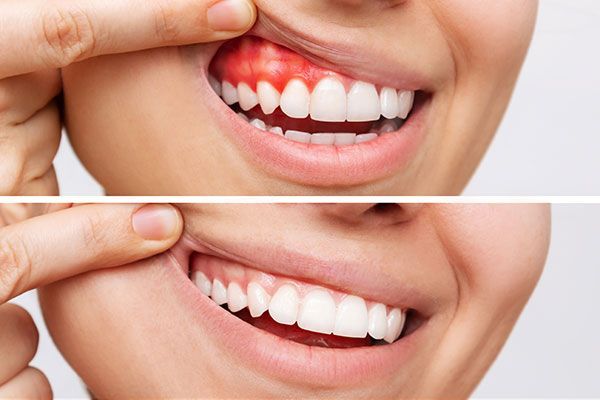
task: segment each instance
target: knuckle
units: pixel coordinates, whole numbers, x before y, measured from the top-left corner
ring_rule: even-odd
[[[102,216],[97,213],[91,213],[84,218],[81,226],[81,230],[83,242],[86,248],[88,248],[95,253],[101,254],[108,246],[109,240],[109,235],[104,225]]]
[[[42,23],[41,35],[42,53],[47,59],[48,66],[65,66],[77,61],[81,60],[94,53],[96,45],[96,33],[89,17],[85,12],[74,7],[72,8],[61,9],[50,7],[44,11],[41,19]]]
[[[15,296],[25,283],[30,278],[33,264],[30,252],[25,244],[17,234],[3,234],[0,238],[0,303],[3,303]]]
[[[176,41],[181,34],[179,17],[180,13],[177,12],[174,2],[167,0],[156,0],[155,25],[155,33],[158,38],[164,42],[168,43]]]

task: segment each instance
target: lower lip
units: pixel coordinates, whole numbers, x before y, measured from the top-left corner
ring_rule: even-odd
[[[231,356],[237,358],[249,370],[253,370],[286,382],[331,388],[351,386],[364,383],[369,380],[380,379],[396,374],[400,368],[404,368],[422,341],[424,326],[406,337],[390,345],[342,349],[333,349],[308,346],[278,337],[248,324],[220,307],[197,289],[174,259],[164,258],[173,273],[175,292],[181,296],[181,301],[191,313],[190,317],[201,326],[214,344],[228,351]]]
[[[304,185],[321,186],[349,186],[369,183],[394,175],[408,166],[424,136],[424,124],[429,104],[429,99],[416,103],[412,114],[398,132],[384,135],[369,142],[343,147],[298,143],[255,128],[242,119],[217,96],[208,83],[206,76],[203,77],[201,90],[208,92],[205,98],[212,98],[208,103],[221,129],[256,163],[270,174],[280,178]]]

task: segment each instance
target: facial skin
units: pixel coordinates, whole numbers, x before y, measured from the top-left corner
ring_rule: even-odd
[[[389,346],[390,351],[408,340],[401,363],[385,372],[359,379],[331,379],[303,381],[301,371],[283,376],[242,357],[221,339],[228,336],[228,324],[233,321],[243,324],[244,333],[226,339],[244,343],[257,330],[203,297],[183,272],[173,267],[169,257],[163,256],[115,269],[90,273],[51,285],[39,291],[47,326],[60,350],[97,397],[150,397],[263,398],[279,396],[302,398],[312,397],[349,398],[467,397],[482,378],[505,341],[542,272],[549,243],[549,207],[544,205],[409,205],[384,207],[369,205],[185,205],[181,208],[186,225],[186,237],[238,251],[257,245],[278,246],[330,260],[355,260],[368,269],[365,280],[386,279],[386,290],[407,285],[431,300],[427,312],[427,322],[410,335]],[[316,282],[339,279],[339,270],[332,268]],[[283,262],[277,269],[278,275],[289,275],[290,271]],[[280,342],[273,351],[289,349]],[[228,323],[215,323],[216,314]],[[332,352],[348,351],[344,349],[321,349]],[[370,297],[376,299],[383,293],[371,293]],[[365,352],[385,347],[367,347]],[[353,294],[353,287],[342,288]]]
[[[288,42],[291,47],[299,46],[300,33],[312,32],[308,40],[333,50],[323,58],[336,62],[322,62],[324,67],[352,70],[373,81],[398,73],[393,66],[406,65],[427,77],[431,98],[422,140],[406,165],[380,179],[351,186],[302,184],[265,170],[229,139],[207,104],[221,100],[198,89],[199,70],[206,70],[219,45],[201,45],[184,48],[167,48],[93,59],[63,70],[68,132],[75,149],[85,165],[110,194],[234,194],[249,195],[312,194],[453,195],[462,191],[483,156],[505,111],[530,41],[537,10],[537,0],[484,1],[459,0],[351,1],[294,0],[283,2],[257,1],[260,17],[253,33],[269,33],[271,39]],[[350,58],[336,52],[346,40],[360,50]],[[378,59],[390,74],[375,69],[372,59]]]

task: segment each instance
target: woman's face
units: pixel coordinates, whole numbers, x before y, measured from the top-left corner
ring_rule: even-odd
[[[225,43],[161,49],[97,58],[66,68],[63,73],[68,128],[73,145],[84,163],[110,194],[455,194],[461,192],[487,148],[505,110],[531,38],[538,1],[404,0],[291,0],[283,2],[255,0],[260,13],[258,22],[245,39]],[[232,107],[227,106],[209,85],[209,71],[222,84],[221,94]],[[236,113],[261,120],[252,125]]]
[[[186,227],[184,237],[169,253],[123,267],[85,274],[41,289],[40,298],[47,324],[59,349],[97,397],[183,397],[228,398],[307,397],[350,398],[466,397],[474,389],[505,341],[542,271],[549,240],[549,206],[537,205],[181,205]]]

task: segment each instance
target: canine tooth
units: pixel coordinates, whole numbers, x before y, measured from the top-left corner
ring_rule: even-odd
[[[371,307],[368,313],[369,319],[369,325],[368,332],[371,337],[378,340],[383,339],[385,336],[387,331],[387,327],[386,306],[382,304],[378,303]]]
[[[309,143],[312,135],[306,132],[292,130],[288,130],[285,134],[285,137],[290,140],[301,143]]]
[[[269,132],[273,133],[279,136],[284,136],[283,131],[284,130],[280,127],[277,126],[269,128]]]
[[[315,144],[326,145],[333,145],[335,141],[335,135],[332,133],[316,133],[311,135],[310,139],[311,143]]]
[[[246,307],[248,303],[246,294],[242,290],[238,284],[234,282],[229,284],[227,291],[228,307],[231,312],[236,312],[241,310]]]
[[[336,133],[335,136],[335,140],[334,144],[337,146],[345,146],[354,144],[357,136],[355,133]]]
[[[222,94],[222,89],[221,84],[214,76],[210,75],[208,75],[208,81],[210,85],[217,95],[221,96]]]
[[[374,85],[372,84],[358,81],[353,84],[347,96],[347,120],[353,122],[376,121],[380,118],[381,112],[380,98]]]
[[[370,133],[366,134],[361,134],[356,136],[355,143],[357,144],[367,142],[374,140],[378,138],[378,135],[375,133]]]
[[[279,288],[270,301],[268,311],[270,315],[276,322],[287,325],[293,325],[297,320],[299,301],[298,294],[295,288],[292,285],[286,284]]]
[[[261,120],[257,118],[255,118],[250,121],[250,125],[262,130],[267,130],[266,123]]]
[[[330,294],[326,291],[321,289],[317,289],[311,291],[303,298],[298,317],[298,326],[303,329],[314,332],[327,334],[331,334],[334,327],[336,315],[336,306],[334,301]]]
[[[242,82],[238,84],[238,88],[237,88],[240,107],[245,111],[247,111],[255,107],[258,103],[258,99],[257,95],[247,84]]]
[[[384,87],[381,91],[380,95],[381,113],[385,118],[390,119],[396,118],[398,113],[399,108],[399,104],[398,102],[399,98],[396,90],[388,87]]]
[[[305,118],[309,116],[310,94],[308,88],[302,80],[296,79],[292,79],[287,84],[281,96],[280,103],[281,110],[287,115],[292,118]]]
[[[405,119],[409,116],[408,115],[412,109],[414,102],[415,93],[411,91],[406,91],[402,92],[399,92],[398,97],[398,102],[399,106],[398,111],[398,117]]]
[[[405,314],[398,308],[392,309],[387,317],[387,331],[384,340],[389,343],[393,343],[400,335],[403,327],[405,318]]]
[[[207,296],[210,296],[211,294],[212,285],[210,281],[205,274],[199,271],[195,271],[192,276],[194,284],[199,288],[201,292]]]
[[[269,305],[270,297],[261,285],[255,282],[251,282],[247,288],[247,292],[248,306],[250,313],[252,317],[256,318],[260,316],[268,309]]]
[[[222,97],[225,103],[229,105],[233,105],[239,101],[237,89],[230,83],[227,81],[223,81],[222,88]]]
[[[211,298],[219,305],[221,305],[227,303],[227,291],[225,287],[222,282],[217,279],[214,279],[213,281],[211,293]]]
[[[264,81],[259,81],[257,84],[257,94],[260,106],[264,114],[268,115],[273,113],[280,105],[281,94],[268,82]]]
[[[366,337],[368,330],[368,313],[365,301],[361,298],[356,296],[349,295],[342,300],[337,310],[333,334],[340,336],[358,338],[362,338]]]
[[[333,122],[343,122],[346,120],[347,102],[346,92],[343,84],[335,78],[328,77],[319,81],[312,93],[310,100],[310,118],[316,121]]]

